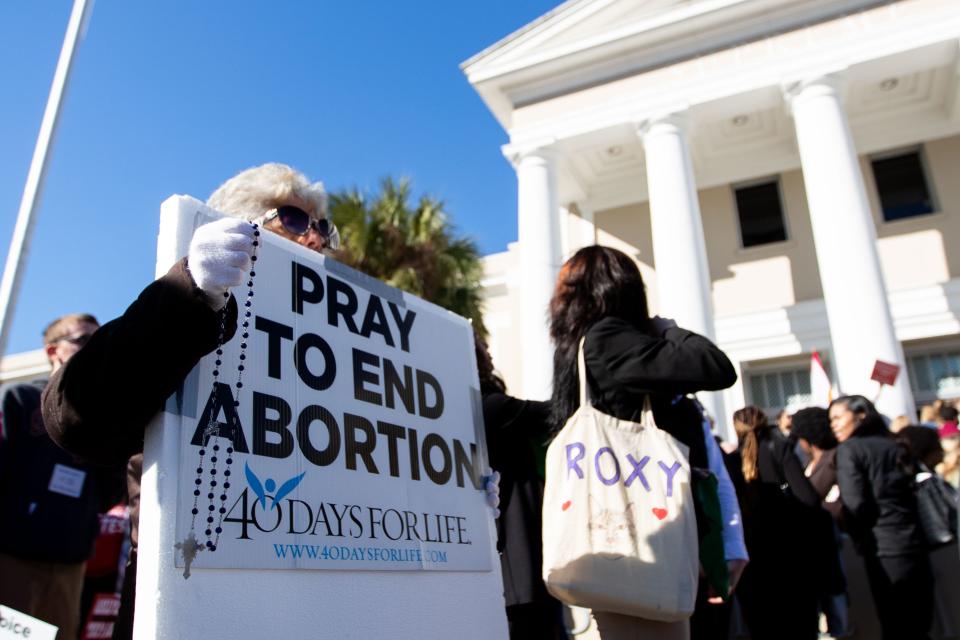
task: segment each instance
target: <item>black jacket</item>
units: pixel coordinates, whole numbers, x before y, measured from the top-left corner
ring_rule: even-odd
[[[8,385],[0,389],[1,412],[0,417],[0,542],[0,552],[24,559],[47,562],[64,563],[82,562],[90,556],[95,538],[99,531],[98,513],[105,511],[123,496],[120,469],[102,469],[83,464],[55,445],[47,435],[41,418],[40,399],[47,380],[37,380],[32,382]],[[73,477],[77,485],[66,485],[58,480]]]
[[[623,319],[610,316],[594,324],[585,335],[584,353],[593,404],[600,410],[621,419],[639,420],[646,395],[650,395],[655,420],[659,428],[665,430],[690,449],[689,462],[694,467],[707,468],[708,464],[700,411],[690,399],[677,397],[694,392],[724,389],[734,384],[737,377],[734,367],[724,353],[708,339],[690,331],[675,327],[665,331],[662,337],[650,336]]]
[[[753,562],[760,563],[781,557],[787,548],[792,559],[803,557],[811,549],[810,538],[814,520],[820,515],[820,497],[805,475],[789,441],[775,436],[771,428],[758,433],[757,478],[752,482],[746,483],[741,468],[742,461],[739,451],[735,453],[737,464],[736,472],[732,476],[737,489],[744,521],[745,540]]]
[[[861,554],[872,554],[880,557],[918,554],[925,551],[923,535],[920,529],[911,473],[904,466],[903,451],[894,439],[885,434],[863,435],[854,434],[840,445],[837,454],[837,479],[844,508],[844,520]]]
[[[131,563],[125,576],[119,616],[113,638],[128,638],[132,636],[138,530],[140,475],[142,468],[143,437],[146,426],[201,358],[216,348],[220,331],[221,315],[210,308],[202,291],[195,286],[184,259],[174,265],[166,275],[149,285],[120,317],[102,326],[84,347],[53,375],[43,395],[43,417],[48,434],[61,447],[81,458],[94,463],[127,465],[127,481],[131,510]],[[237,304],[232,295],[225,310],[225,341],[231,339],[237,327]]]
[[[144,429],[201,358],[216,348],[221,316],[209,307],[202,292],[194,285],[184,259],[174,265],[166,275],[149,285],[121,316],[103,325],[83,348],[53,375],[43,397],[43,418],[50,437],[66,450],[89,462],[125,464],[131,456],[142,453]],[[227,309],[225,340],[230,340],[236,328],[236,301],[231,296]]]
[[[550,434],[549,403],[519,400],[496,390],[483,395],[484,424],[491,468],[500,472],[500,517],[497,521],[498,538],[506,606],[554,600],[547,592],[542,579],[542,503],[543,481],[538,473],[538,447]]]

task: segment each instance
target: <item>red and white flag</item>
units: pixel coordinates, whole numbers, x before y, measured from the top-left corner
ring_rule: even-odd
[[[811,357],[810,377],[811,405],[825,408],[829,405],[833,398],[832,388],[829,376],[826,371],[818,352],[813,350]]]

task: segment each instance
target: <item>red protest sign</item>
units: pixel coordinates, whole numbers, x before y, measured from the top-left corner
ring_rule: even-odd
[[[875,364],[871,375],[871,379],[876,381],[883,385],[893,386],[900,371],[900,365],[877,360]]]
[[[120,594],[97,593],[95,597],[94,603],[91,609],[81,635],[81,640],[98,640],[112,638],[114,625],[118,616],[120,605]]]

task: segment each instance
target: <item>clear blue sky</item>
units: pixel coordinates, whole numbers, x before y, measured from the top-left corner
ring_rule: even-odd
[[[172,193],[185,193],[204,199],[225,179],[244,168],[269,161],[288,162],[334,190],[355,186],[373,190],[384,175],[410,176],[415,191],[443,199],[459,231],[475,238],[484,254],[501,251],[516,238],[516,182],[514,172],[499,151],[507,136],[458,69],[461,62],[558,5],[560,0],[487,0],[478,4],[437,0],[325,2],[195,1],[134,2],[99,0],[79,51],[61,118],[7,354],[38,348],[42,329],[49,320],[68,312],[91,311],[104,321],[119,314],[153,276],[159,204]],[[0,3],[0,246],[5,257],[72,2],[68,0]]]

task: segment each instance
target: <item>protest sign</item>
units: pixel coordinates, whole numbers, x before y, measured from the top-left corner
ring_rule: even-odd
[[[506,634],[501,580],[495,554],[493,521],[479,482],[486,463],[472,330],[464,319],[265,231],[261,236],[250,308],[245,307],[246,285],[235,291],[242,323],[249,309],[249,326],[195,368],[146,435],[136,636],[191,637],[206,629],[215,636],[266,637],[307,637],[321,627],[329,637],[448,637],[451,627],[464,637],[500,637]],[[158,247],[158,275],[186,252],[193,230],[218,215],[191,198],[175,197],[164,203]],[[193,538],[202,546],[214,541],[217,549],[185,554]],[[428,609],[430,619],[414,619]]]
[[[0,640],[55,640],[57,633],[57,627],[48,623],[6,606],[0,605]]]
[[[882,385],[894,386],[901,367],[897,364],[885,362],[877,359],[871,374],[871,379],[878,382]]]
[[[81,631],[80,640],[108,640],[112,638],[120,607],[120,595],[116,593],[97,593]]]

